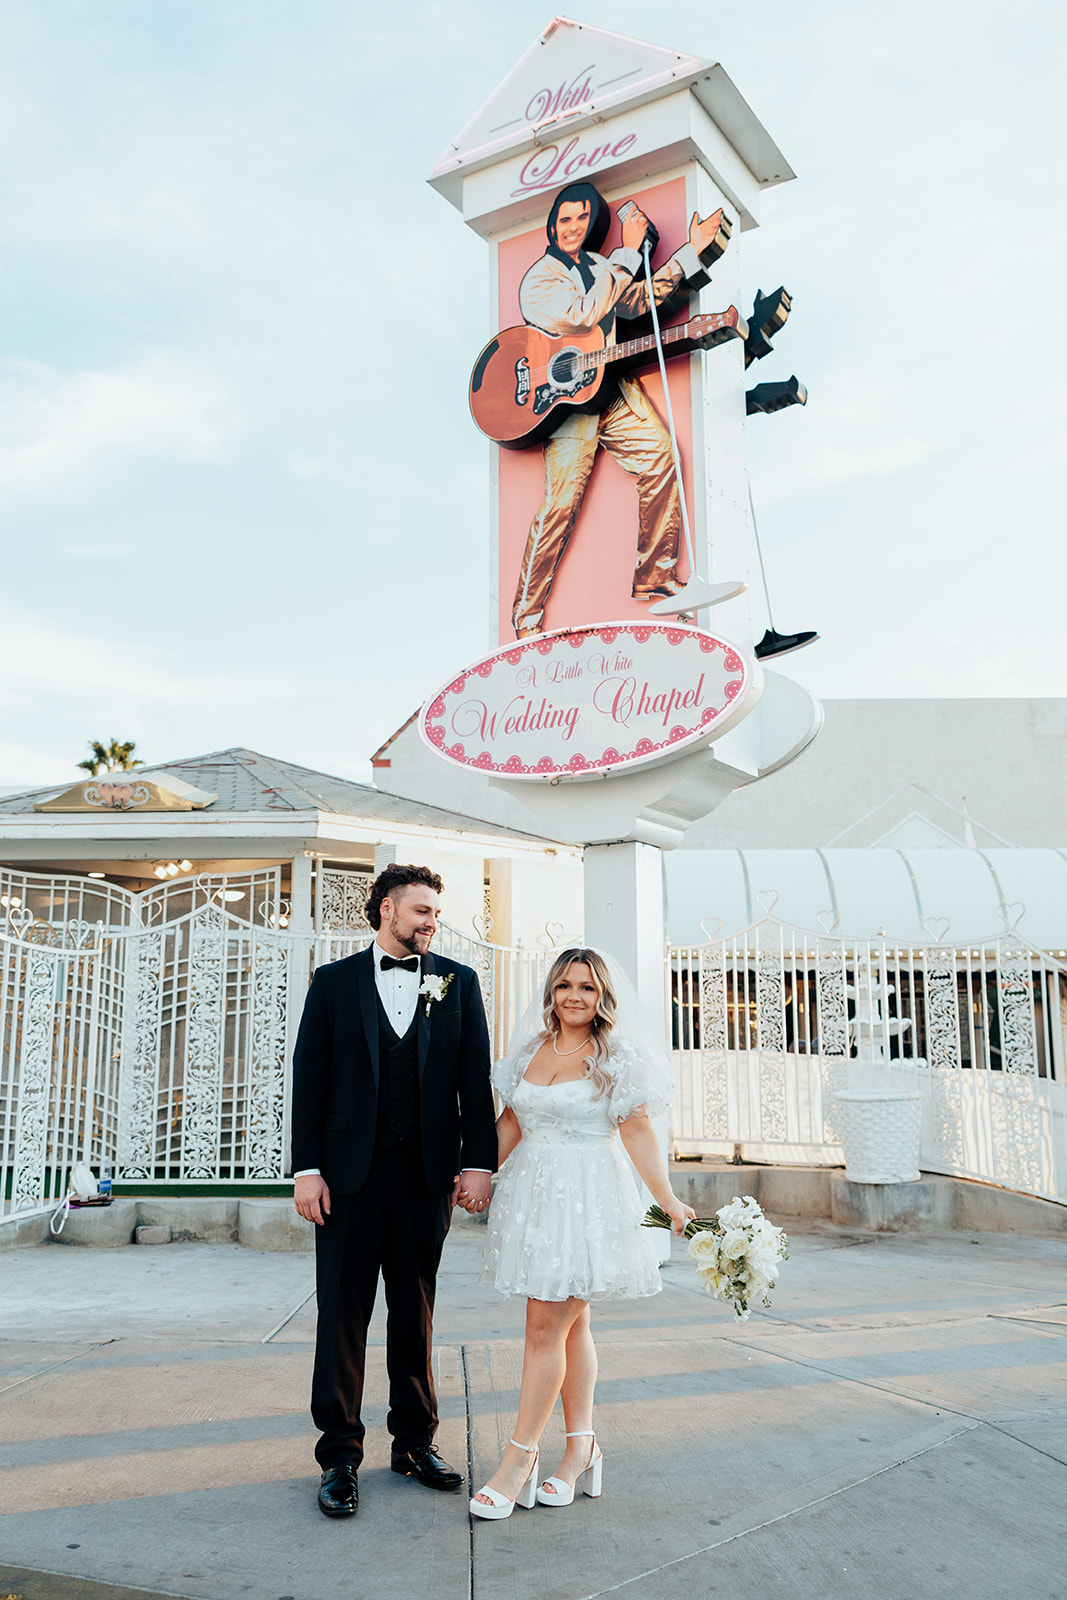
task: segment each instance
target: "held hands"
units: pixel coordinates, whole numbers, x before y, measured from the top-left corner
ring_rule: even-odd
[[[321,1226],[330,1212],[330,1197],[327,1185],[320,1175],[304,1175],[296,1179],[294,1185],[294,1203],[297,1211],[300,1216]]]
[[[689,241],[698,255],[702,255],[710,246],[719,232],[723,219],[723,211],[721,207],[717,211],[702,221],[695,211],[689,227]]]
[[[461,1205],[469,1214],[481,1214],[488,1207],[491,1197],[491,1173],[465,1170],[456,1179],[451,1198],[451,1206]]]

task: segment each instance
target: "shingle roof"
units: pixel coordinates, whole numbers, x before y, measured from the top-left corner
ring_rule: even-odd
[[[540,836],[499,826],[378,790],[374,787],[312,770],[254,751],[238,747],[171,762],[153,763],[145,769],[153,774],[170,772],[200,789],[217,794],[217,799],[202,816],[224,813],[290,813],[317,810],[372,821],[417,825],[498,837],[536,838]],[[70,781],[59,785],[0,797],[0,816],[32,812],[35,804],[67,790]]]

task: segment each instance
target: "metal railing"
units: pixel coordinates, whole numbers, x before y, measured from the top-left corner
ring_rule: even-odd
[[[674,1140],[681,1153],[731,1153],[738,1144],[757,1160],[839,1163],[842,1157],[834,1116],[834,1095],[839,1089],[883,1086],[920,1089],[923,1095],[921,1163],[925,1170],[973,1177],[1052,1198],[1067,1199],[1067,969],[1006,926],[1001,935],[957,948],[935,940],[921,947],[900,945],[881,936],[859,941],[791,927],[768,915],[739,934],[698,946],[668,949],[668,1011],[678,1082],[674,1119]]]
[[[274,1182],[286,1173],[291,1048],[309,979],[316,965],[352,954],[373,937],[362,918],[361,886],[334,885],[331,911],[306,933],[289,929],[276,867],[238,876],[179,880],[138,895],[87,880],[0,871],[0,1197],[6,1209],[24,1209],[61,1196],[75,1162],[152,1182]],[[755,1160],[840,1163],[833,1099],[835,1091],[878,1081],[922,1090],[922,1164],[925,1170],[970,1176],[1051,1198],[1067,1199],[1067,969],[1006,926],[999,936],[958,948],[934,938],[920,947],[793,928],[769,915],[737,935],[666,952],[666,998],[678,1082],[672,1133],[680,1153],[731,1153],[738,1144]],[[434,948],[478,972],[496,1057],[505,1052],[518,1018],[541,989],[551,950],[502,946],[443,926]],[[357,926],[336,927],[349,914]]]
[[[62,1196],[75,1163],[156,1183],[275,1182],[286,1174],[292,1048],[308,982],[316,966],[362,949],[373,936],[362,917],[363,884],[332,884],[315,932],[290,931],[277,868],[228,877],[185,879],[137,894],[85,881],[0,871],[0,897],[8,896],[0,926],[0,1199],[5,1210],[22,1210]],[[497,946],[443,925],[434,950],[474,967],[484,998],[494,1054],[503,1053],[518,1018],[542,984],[549,951]],[[347,914],[356,926],[337,927]]]

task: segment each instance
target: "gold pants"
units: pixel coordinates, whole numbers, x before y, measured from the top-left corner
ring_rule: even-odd
[[[554,577],[572,534],[598,448],[603,447],[635,479],[638,498],[638,535],[633,587],[635,597],[675,580],[680,536],[680,503],[669,434],[643,389],[634,380],[622,379],[617,396],[602,414],[573,413],[544,444],[545,494],[530,529],[515,597],[512,621],[517,632],[541,628]]]

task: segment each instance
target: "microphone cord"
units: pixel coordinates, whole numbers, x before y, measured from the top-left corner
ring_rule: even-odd
[[[650,308],[660,373],[662,381],[667,422],[680,501],[681,517],[691,578],[697,574],[681,463],[674,420],[652,275],[649,240],[646,232],[642,247]]]

